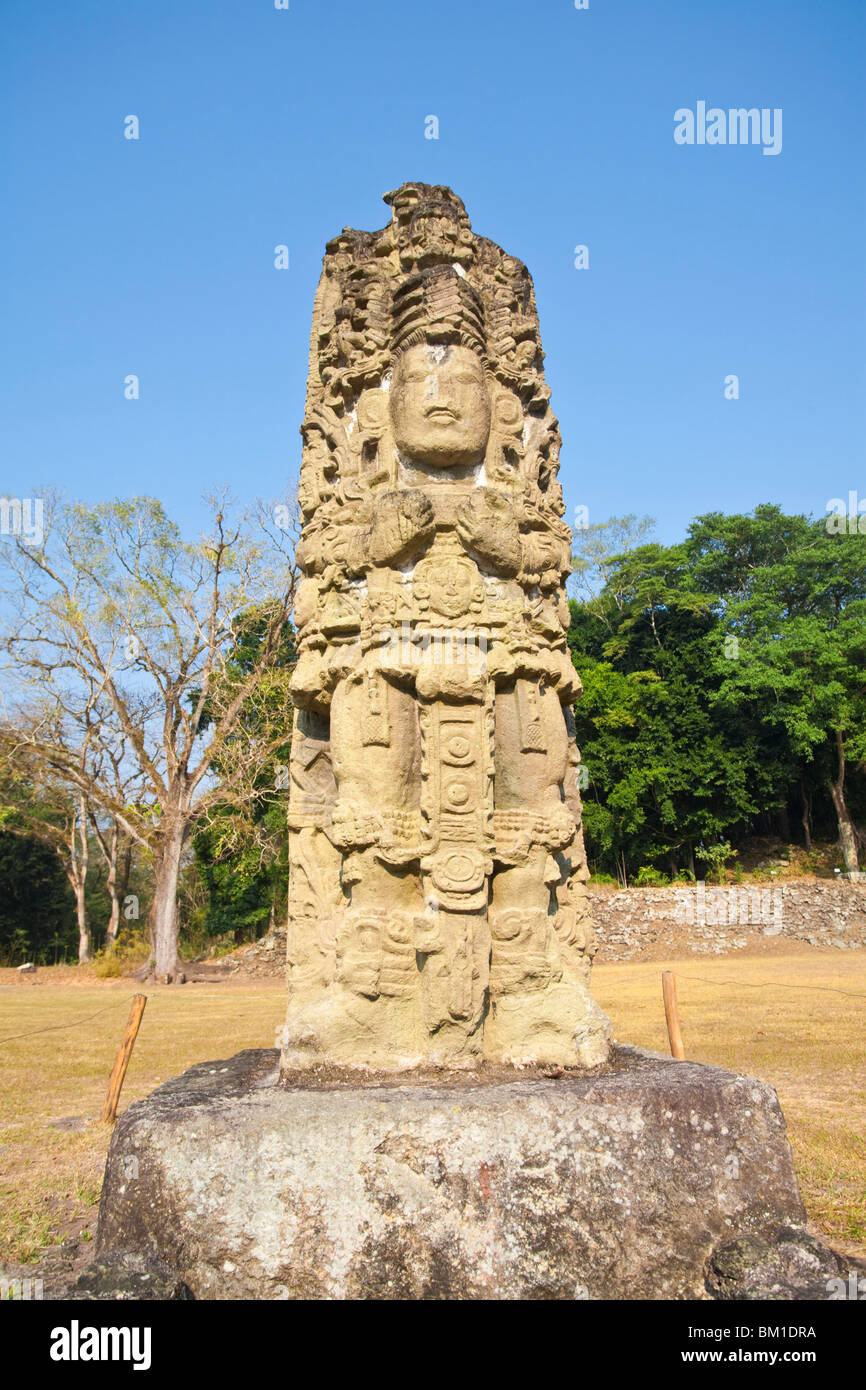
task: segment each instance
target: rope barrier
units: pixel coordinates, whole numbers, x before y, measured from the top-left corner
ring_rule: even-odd
[[[697,981],[714,985],[728,985],[734,987],[748,987],[762,989],[770,988],[787,989],[804,989],[812,991],[832,992],[855,998],[866,998],[866,993],[848,991],[835,987],[801,984],[784,984],[771,981],[759,982],[735,981],[722,980],[718,981],[710,980],[705,977],[687,975],[677,970],[678,978]]]
[[[13,1041],[31,1037],[49,1031],[57,1031],[79,1026],[119,1007],[117,1004],[106,1008],[84,1018],[66,1024],[52,1025],[32,1031],[0,1038],[0,1045]]]
[[[777,989],[804,989],[812,991],[832,992],[855,998],[866,998],[866,992],[854,992],[835,987],[801,984],[787,984],[771,981],[755,982],[743,981],[717,980],[685,974],[677,968],[676,973],[679,979],[691,980],[712,985],[725,985],[737,988],[741,986],[760,989],[772,988]],[[648,962],[646,969],[652,973],[645,976],[615,977],[617,984],[646,983],[655,980],[658,968],[655,962]],[[601,967],[616,964],[616,962],[600,962]]]

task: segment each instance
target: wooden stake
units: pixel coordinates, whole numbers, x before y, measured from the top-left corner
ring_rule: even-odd
[[[676,1060],[685,1060],[685,1053],[678,1012],[676,981],[675,972],[665,971],[661,973],[665,1013],[671,1053]]]
[[[117,1054],[110,1078],[106,1097],[101,1116],[103,1122],[113,1125],[115,1121],[120,1094],[147,1000],[147,995],[136,994],[133,998],[128,1019],[119,1050]]]

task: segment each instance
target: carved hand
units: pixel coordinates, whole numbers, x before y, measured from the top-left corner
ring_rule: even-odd
[[[470,495],[461,510],[458,522],[458,533],[465,544],[490,564],[497,573],[509,576],[517,573],[521,565],[521,546],[517,521],[511,501],[503,494],[487,488],[478,488]]]
[[[374,520],[365,538],[368,561],[374,564],[383,564],[399,558],[416,544],[426,539],[434,530],[434,516],[431,502],[425,493],[415,490],[389,492],[376,499]]]

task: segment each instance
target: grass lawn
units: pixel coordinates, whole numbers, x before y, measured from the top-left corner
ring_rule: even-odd
[[[594,993],[613,1019],[618,1040],[668,1051],[659,979],[662,968],[676,969],[685,1046],[689,1058],[753,1074],[775,1086],[785,1111],[804,1199],[814,1228],[839,1245],[863,1254],[866,1240],[866,952],[801,949],[790,953],[602,964],[594,971]],[[68,1236],[92,1237],[109,1132],[98,1117],[134,987],[128,980],[98,982],[89,971],[61,968],[22,978],[13,970],[0,970],[0,1260],[28,1261]],[[272,1046],[284,1009],[284,988],[280,980],[244,981],[147,988],[149,999],[121,1098],[121,1109],[196,1062],[227,1057],[244,1048]],[[82,1128],[56,1128],[56,1121],[76,1117]]]

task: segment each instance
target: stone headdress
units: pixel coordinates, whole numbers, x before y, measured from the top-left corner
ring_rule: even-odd
[[[483,303],[480,296],[458,269],[450,265],[428,267],[409,277],[399,285],[393,296],[391,347],[393,356],[411,346],[427,342],[433,344],[459,344],[486,356],[486,340]]]
[[[564,509],[556,475],[560,439],[543,374],[543,359],[533,285],[524,264],[472,230],[462,201],[449,188],[412,182],[384,196],[393,213],[389,225],[373,233],[346,228],[328,244],[314,305],[306,415],[302,431],[305,444],[302,479],[310,468],[322,471],[323,440],[331,456],[330,488],[316,481],[305,489],[339,505],[397,485],[394,451],[388,432],[387,375],[395,354],[417,342],[460,343],[482,354],[491,379],[492,425],[486,468],[489,481],[558,521]]]

